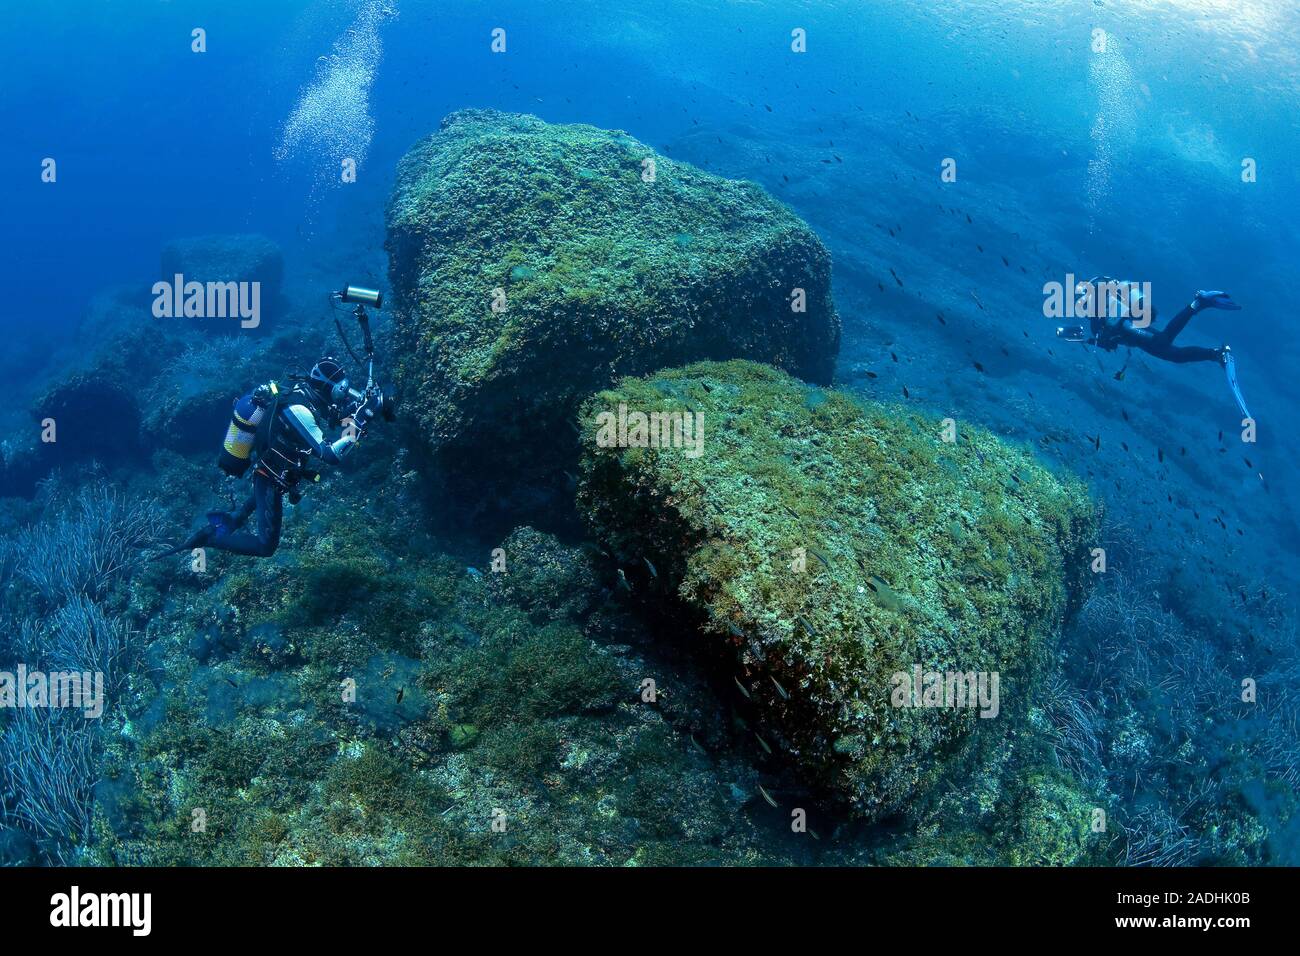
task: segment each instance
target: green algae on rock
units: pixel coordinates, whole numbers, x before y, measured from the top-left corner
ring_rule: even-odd
[[[830,381],[841,330],[830,293],[828,252],[807,225],[753,183],[723,179],[659,155],[626,133],[581,125],[550,125],[533,116],[466,109],[446,116],[439,131],[414,147],[402,161],[386,218],[403,401],[435,451],[472,444],[484,458],[545,468],[577,457],[570,422],[582,400],[624,374],[641,374],[699,359],[749,358],[770,363],[814,382]]]
[[[735,648],[743,692],[761,708],[769,735],[815,779],[869,817],[899,811],[980,755],[1022,716],[1028,688],[1040,673],[1085,573],[1095,514],[1082,484],[1056,479],[1029,455],[972,426],[962,426],[954,442],[945,442],[940,421],[805,385],[766,365],[733,361],[698,364],[623,382],[589,400],[581,412],[585,447],[578,506],[598,536],[625,565],[645,558],[658,569],[654,581],[697,614],[704,632]],[[1001,704],[995,719],[980,719],[976,708],[899,706],[895,675],[929,674],[999,675]],[[622,405],[625,415],[692,412],[703,429],[698,455],[677,447],[600,447],[595,438]]]
[[[501,561],[501,567],[486,576],[487,589],[500,599],[512,603],[529,614],[538,623],[559,618],[579,618],[596,603],[600,588],[595,565],[591,555],[583,548],[565,546],[552,536],[523,525],[511,532],[493,555],[492,562]]]

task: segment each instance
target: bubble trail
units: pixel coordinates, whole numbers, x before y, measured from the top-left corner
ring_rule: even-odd
[[[304,88],[286,122],[275,156],[278,161],[301,159],[311,164],[320,183],[341,181],[340,168],[344,160],[352,160],[358,168],[363,164],[373,138],[374,122],[370,114],[370,91],[384,50],[379,30],[386,20],[396,16],[396,5],[382,0],[366,0],[348,30],[334,42],[332,53],[319,59],[314,80]]]

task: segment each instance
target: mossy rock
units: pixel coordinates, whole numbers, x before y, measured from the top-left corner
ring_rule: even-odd
[[[510,481],[572,467],[578,453],[571,425],[581,400],[625,374],[641,374],[699,359],[749,358],[771,363],[812,381],[830,381],[841,331],[830,293],[830,261],[826,248],[803,222],[753,183],[723,179],[661,156],[624,132],[546,123],[533,116],[468,109],[445,117],[439,131],[418,144],[402,159],[386,219],[402,402],[434,450],[455,455],[458,473],[472,469],[475,483],[504,468]],[[806,311],[792,310],[793,290],[803,289]],[[653,162],[653,182],[643,177]]]
[[[492,572],[485,576],[488,588],[494,595],[524,610],[537,623],[581,617],[595,602],[599,593],[599,582],[592,557],[583,548],[566,546],[553,536],[524,525],[510,533],[491,557]]]
[[[769,738],[820,783],[869,817],[899,811],[979,751],[970,744],[1014,727],[1086,574],[1096,515],[1082,483],[1056,478],[1030,455],[973,426],[959,426],[956,441],[946,442],[941,421],[802,384],[774,368],[744,361],[702,363],[624,382],[589,399],[581,414],[585,448],[578,508],[623,567],[654,566],[654,574],[631,578],[634,596],[672,595],[701,629],[734,654],[736,680],[760,710]],[[893,701],[893,676],[918,666],[925,672],[998,673],[1000,708],[995,719],[980,719],[975,708],[899,707]],[[699,454],[675,447],[619,447],[602,428],[622,405],[627,415],[692,411],[702,417]]]

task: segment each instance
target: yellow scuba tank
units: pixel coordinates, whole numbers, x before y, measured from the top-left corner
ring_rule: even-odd
[[[235,401],[231,418],[218,462],[219,466],[225,473],[234,477],[242,477],[250,466],[258,427],[266,413],[266,403],[263,397],[265,389],[258,390],[245,395]],[[269,391],[273,396],[278,390],[273,381],[269,386]]]

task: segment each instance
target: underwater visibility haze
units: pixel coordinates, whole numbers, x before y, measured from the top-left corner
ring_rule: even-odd
[[[1300,8],[1288,0],[543,0],[116,0],[7,5],[0,15],[0,85],[10,108],[0,181],[6,213],[0,469],[0,863],[31,866],[520,865],[1249,866],[1300,862],[1296,471],[1292,453],[1300,347],[1290,316],[1300,218]]]

